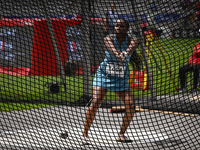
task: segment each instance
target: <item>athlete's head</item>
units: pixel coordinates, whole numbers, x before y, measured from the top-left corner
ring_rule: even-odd
[[[129,23],[124,19],[117,19],[115,25],[115,31],[114,29],[115,34],[123,34],[127,33],[127,32],[129,29]]]

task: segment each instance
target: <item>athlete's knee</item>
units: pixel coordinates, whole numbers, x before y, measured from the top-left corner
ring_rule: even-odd
[[[129,107],[131,110],[135,110],[136,106],[134,101],[130,101],[130,103]]]
[[[95,110],[99,108],[101,106],[102,100],[95,97],[94,97],[91,103],[90,108],[90,109],[94,110],[95,108]]]
[[[136,104],[135,106],[135,101],[133,95],[131,95],[130,94],[128,103],[130,108],[130,109],[134,109],[135,111]]]
[[[136,104],[135,106],[135,101],[133,100],[131,100],[125,103],[126,111],[129,112],[135,112]]]

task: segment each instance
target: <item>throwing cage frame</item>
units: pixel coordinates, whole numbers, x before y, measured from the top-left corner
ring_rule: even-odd
[[[0,54],[5,54],[0,56],[1,65],[0,86],[0,147],[3,149],[110,149],[154,149],[162,150],[169,149],[200,149],[200,97],[198,93],[177,93],[177,76],[177,71],[169,67],[174,64],[166,59],[166,46],[160,42],[158,34],[152,31],[144,35],[140,23],[141,17],[150,12],[149,9],[156,10],[158,5],[158,11],[153,16],[159,19],[166,18],[160,24],[158,19],[156,25],[158,27],[165,25],[169,27],[178,27],[183,22],[173,22],[172,18],[179,16],[177,9],[184,10],[179,13],[192,12],[197,9],[193,7],[196,3],[190,3],[186,9],[180,8],[177,0],[173,1],[117,0],[84,0],[66,1],[29,0],[25,1],[4,1],[0,7],[4,16],[8,15],[6,19],[0,20],[0,41],[5,42],[15,42],[11,47],[0,45]],[[133,142],[131,143],[120,143],[116,141],[122,120],[126,109],[123,103],[109,91],[97,112],[95,119],[89,131],[90,144],[85,146],[82,142],[81,137],[83,133],[85,118],[91,98],[92,83],[91,64],[92,64],[91,53],[92,49],[95,53],[100,53],[98,48],[91,47],[92,41],[91,26],[90,21],[103,28],[103,24],[97,22],[103,18],[102,12],[106,14],[113,2],[120,17],[132,22],[131,29],[140,32],[137,36],[141,48],[139,51],[140,65],[144,63],[144,69],[148,72],[144,73],[143,90],[147,87],[147,80],[151,91],[149,95],[140,91],[133,90],[136,109],[133,119],[125,133]],[[39,24],[37,36],[42,38],[33,38],[38,44],[32,44],[38,54],[33,61],[42,60],[46,57],[50,59],[45,61],[55,67],[57,71],[53,72],[51,76],[41,75],[34,76],[27,73],[24,76],[17,74],[18,76],[8,74],[4,68],[9,67],[10,62],[6,63],[6,57],[15,58],[10,54],[14,49],[15,53],[21,53],[23,48],[25,54],[18,57],[26,57],[29,49],[27,45],[33,39],[29,36],[25,36],[24,32],[31,33],[33,29],[25,28],[27,23],[34,27],[34,21],[45,21],[45,25]],[[54,20],[62,21],[64,19],[66,24],[62,24],[64,32],[68,25],[67,21],[76,26],[80,27],[81,35],[74,30],[75,36],[81,44],[81,59],[79,64],[82,68],[83,74],[77,74],[73,76],[67,76],[64,69],[62,52],[67,49],[67,43],[70,38],[65,33],[61,36],[64,42],[58,42],[59,30],[55,30]],[[153,82],[152,72],[151,63],[152,65],[151,56],[155,61],[156,66],[160,69],[153,54],[153,44],[156,45],[164,62],[162,65],[167,68],[167,72],[170,77],[169,81],[165,80]],[[179,41],[172,38],[167,40],[174,42],[181,51],[175,48],[176,57],[182,59],[176,61],[176,67],[187,60],[191,52],[189,49],[200,39],[181,39]],[[60,79],[65,88],[60,88],[61,92],[49,93],[45,92],[45,87],[46,81],[51,81],[54,83],[61,83],[57,81]],[[17,14],[21,15],[28,13],[37,13],[41,15],[35,19],[7,19],[10,17],[16,17]],[[6,29],[6,24],[15,24],[11,27],[18,30],[15,34]],[[170,6],[174,7],[174,12],[167,15],[162,13]],[[94,41],[94,45],[102,42],[102,37],[97,37]],[[57,63],[52,65],[50,57],[53,54]],[[160,75],[155,73],[155,77],[161,77],[163,80],[166,76],[164,72]],[[67,14],[72,16],[66,21],[67,18],[62,17]],[[49,42],[49,45],[43,45],[42,41]],[[45,51],[38,47],[44,47],[49,50]],[[71,17],[81,15],[79,19]],[[103,31],[99,31],[95,28],[94,33]],[[130,85],[134,79],[130,78]],[[76,44],[73,53],[76,53]],[[183,42],[185,47],[180,47]],[[166,87],[163,87],[162,82],[164,82]],[[41,68],[47,72],[47,68]],[[191,23],[192,28],[195,22]],[[173,16],[176,12],[178,16]],[[58,72],[59,76],[54,75]],[[49,32],[47,35],[43,32]],[[27,69],[33,69],[34,66]],[[37,63],[42,66],[39,61]],[[171,84],[174,88],[170,88]]]

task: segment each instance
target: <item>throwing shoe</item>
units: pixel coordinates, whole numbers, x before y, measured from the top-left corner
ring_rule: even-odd
[[[89,138],[85,136],[81,136],[81,141],[83,145],[89,145],[90,143]]]
[[[126,143],[133,142],[133,141],[124,135],[118,135],[118,137],[116,139],[117,142]]]

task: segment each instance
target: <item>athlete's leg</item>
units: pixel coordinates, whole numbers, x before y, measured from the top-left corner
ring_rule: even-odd
[[[119,135],[123,135],[128,127],[134,115],[135,111],[135,102],[133,94],[131,90],[132,89],[120,92],[115,92],[116,94],[120,99],[124,103],[126,110],[123,120],[120,132],[119,131]]]
[[[196,65],[195,67],[194,65],[194,78],[193,85],[193,89],[197,89],[198,81],[199,77],[199,73],[200,65]]]
[[[98,86],[97,86],[93,88],[93,98],[91,104],[88,109],[86,114],[85,125],[84,129],[83,136],[88,136],[88,132],[90,128],[90,126],[91,126],[94,119],[97,111],[98,109],[101,105],[102,101],[104,98],[107,92],[107,90],[102,88]]]

